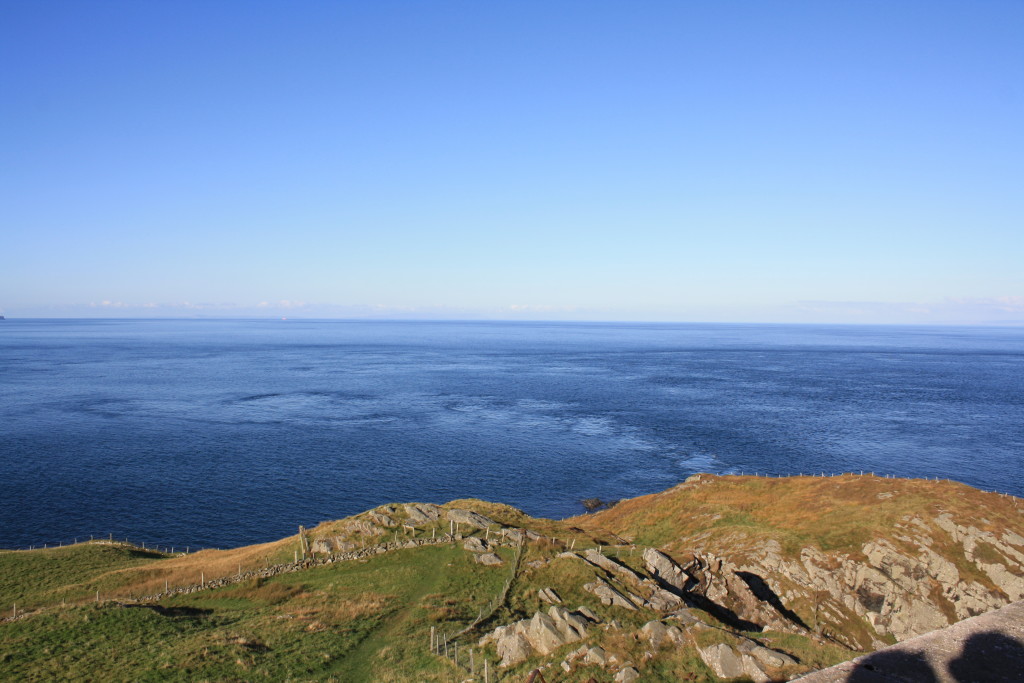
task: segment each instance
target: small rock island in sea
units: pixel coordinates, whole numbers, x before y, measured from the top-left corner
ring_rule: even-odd
[[[103,541],[24,551],[0,551],[0,598],[8,611],[0,627],[0,678],[15,680],[164,678],[214,680],[434,681],[785,681],[811,672],[812,681],[898,680],[1018,680],[1024,660],[1024,605],[1024,559],[1024,507],[1019,499],[948,481],[893,479],[864,475],[774,478],[699,474],[662,493],[626,500],[598,512],[564,520],[535,519],[510,506],[475,500],[385,505],[269,544],[188,553]]]

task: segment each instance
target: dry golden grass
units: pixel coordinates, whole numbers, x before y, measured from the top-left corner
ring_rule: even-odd
[[[606,529],[623,536],[635,537],[638,543],[670,547],[675,541],[709,531],[748,531],[763,538],[774,538],[791,550],[810,544],[826,550],[857,551],[870,538],[891,535],[895,525],[909,516],[931,517],[950,511],[955,518],[968,519],[978,528],[999,533],[1008,528],[1021,531],[1024,507],[1018,499],[978,490],[956,482],[881,478],[868,475],[845,475],[833,477],[794,477],[774,479],[762,477],[701,475],[706,483],[683,485],[661,493],[626,500],[607,510],[565,521],[597,535]]]
[[[198,584],[202,580],[208,581],[224,577],[235,576],[239,573],[289,561],[294,557],[293,551],[299,547],[297,535],[272,542],[225,550],[204,550],[182,556],[169,558],[147,566],[113,571],[100,578],[103,583],[112,587],[117,594],[145,595],[161,593],[166,585],[171,587]]]

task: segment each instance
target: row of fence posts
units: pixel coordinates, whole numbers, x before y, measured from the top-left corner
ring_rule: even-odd
[[[74,537],[71,542],[59,541],[52,543],[48,542],[31,544],[27,547],[13,548],[15,550],[30,550],[45,549],[69,547],[83,543],[121,544],[152,551],[160,552],[165,554],[190,553],[190,545],[183,551],[179,551],[176,546],[167,546],[158,544],[147,546],[146,542],[131,542],[128,537],[115,539],[112,533],[105,536],[90,535],[87,541],[84,537]]]
[[[472,676],[477,676],[476,659],[476,651],[473,647],[468,648],[468,654],[464,661],[460,660],[458,642],[457,640],[449,640],[448,635],[443,633],[438,633],[436,627],[431,626],[430,635],[430,652],[435,655],[445,657],[457,667],[467,671]],[[481,671],[485,683],[490,683],[489,661],[481,654],[480,658],[482,662]]]
[[[430,652],[435,655],[444,657],[452,662],[456,667],[461,668],[469,672],[471,676],[477,676],[475,649],[469,648],[468,660],[465,664],[459,658],[458,640],[450,640],[450,634],[438,632],[435,626],[431,626],[430,635]],[[454,639],[471,631],[484,620],[492,615],[504,602],[515,578],[524,550],[525,542],[520,540],[511,567],[511,575],[504,584],[501,593],[488,603],[486,611],[482,608],[478,611],[478,617],[468,626],[454,634]],[[485,683],[490,683],[489,661],[481,653],[482,667],[482,673]]]

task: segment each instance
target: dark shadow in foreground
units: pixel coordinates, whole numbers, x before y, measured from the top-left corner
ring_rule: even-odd
[[[940,680],[954,680],[960,683],[1020,683],[1024,678],[1024,644],[997,631],[989,631],[972,635],[966,640],[960,655],[948,663],[948,672],[937,672],[928,659],[926,650],[915,651],[883,650],[862,659],[851,674],[846,678],[846,683],[880,683],[884,681],[901,681],[907,683],[934,683]]]

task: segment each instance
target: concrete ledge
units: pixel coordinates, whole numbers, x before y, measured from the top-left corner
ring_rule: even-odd
[[[911,639],[830,668],[811,673],[798,679],[802,683],[831,683],[835,682],[860,683],[1019,683],[1024,680],[1024,600],[991,612],[956,623],[946,628]]]

